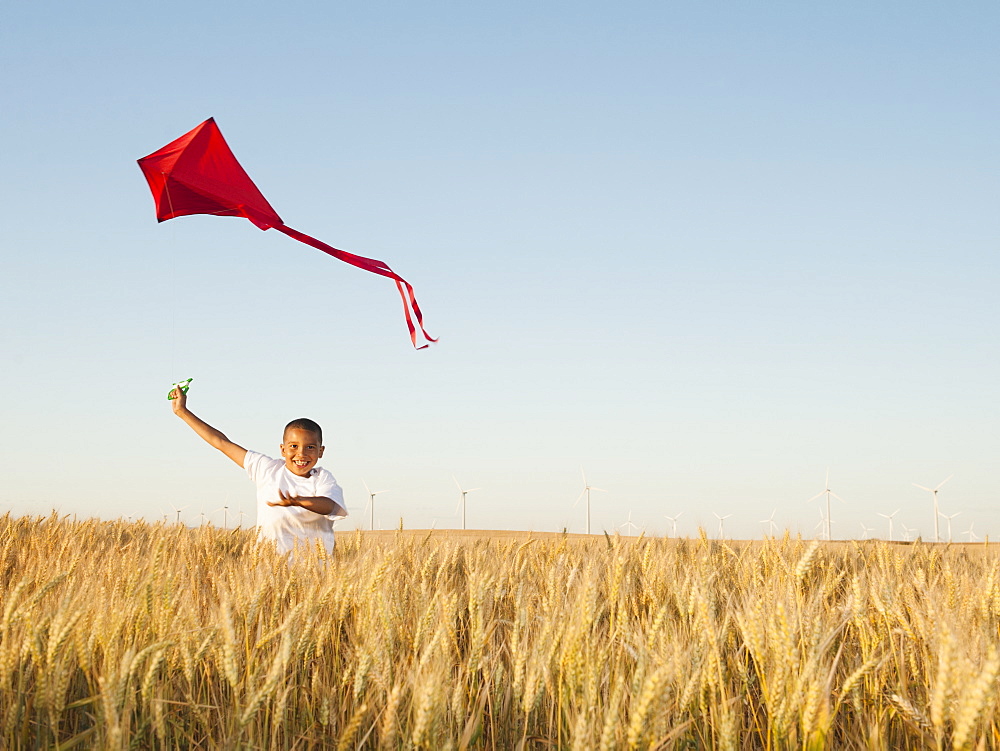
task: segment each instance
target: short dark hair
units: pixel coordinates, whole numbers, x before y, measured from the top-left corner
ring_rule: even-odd
[[[322,429],[318,423],[308,418],[298,418],[288,423],[284,428],[283,437],[291,429],[297,429],[311,432],[316,434],[319,443],[322,445],[323,441],[322,434]]]

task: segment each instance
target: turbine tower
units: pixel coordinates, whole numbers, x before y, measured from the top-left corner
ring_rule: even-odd
[[[774,509],[768,519],[758,521],[761,525],[766,524],[768,525],[768,531],[771,535],[773,537],[777,527],[776,523],[774,521],[774,517],[776,513],[776,509]]]
[[[830,498],[832,497],[842,502],[844,501],[830,489],[829,476],[829,468],[827,468],[826,474],[825,489],[808,500],[807,502],[813,501],[825,495],[826,499],[825,535],[828,541],[832,539],[832,525],[830,513]]]
[[[212,514],[216,513],[219,511],[223,511],[224,517],[224,529],[228,529],[228,505],[224,505],[210,512]]]
[[[182,511],[190,507],[189,505],[179,507],[175,507],[171,502],[170,506],[176,513],[176,523],[180,524],[180,515]]]
[[[626,527],[626,535],[631,536],[628,530],[631,529],[639,530],[638,526],[633,523],[631,519],[631,509],[628,514],[628,517],[625,523],[619,525],[619,529]]]
[[[960,511],[950,515],[941,514],[942,517],[947,520],[948,526],[948,542],[951,543],[952,541],[952,531],[951,520],[962,513]]]
[[[224,529],[228,529],[228,522],[229,494],[227,491],[226,498],[224,504],[220,507],[209,513],[215,514],[222,509],[224,516]]]
[[[888,515],[880,513],[877,514],[884,518],[888,519],[889,525],[889,536],[888,541],[892,541],[893,535],[893,519],[895,515],[899,513],[900,509],[897,510]]]
[[[372,492],[364,480],[363,484],[369,496],[370,520],[370,530],[374,530],[374,506],[375,496],[388,491],[386,490]]]
[[[477,488],[463,489],[457,478],[453,474],[453,479],[461,494],[461,498],[460,502],[462,511],[462,529],[466,530],[466,495],[469,493],[483,488]]]
[[[932,493],[933,497],[934,513],[934,520],[935,542],[940,542],[939,527],[939,519],[938,492],[942,486],[950,480],[955,475],[951,475],[933,488],[929,488],[916,483],[912,483],[915,487]]]
[[[733,516],[733,514],[729,514],[721,516],[714,512],[713,511],[713,515],[719,520],[719,538],[724,540],[724,521],[729,518]]]
[[[591,534],[591,491],[606,492],[606,490],[589,485],[582,464],[581,471],[584,483],[584,488],[574,503],[574,508],[578,503],[586,495],[586,534]]]

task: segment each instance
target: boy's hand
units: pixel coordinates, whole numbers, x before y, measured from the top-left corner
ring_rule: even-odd
[[[186,402],[187,396],[183,389],[180,386],[176,386],[170,393],[172,409],[175,414],[182,414],[186,409]]]
[[[290,494],[279,488],[279,496],[280,500],[276,502],[266,502],[270,506],[282,506],[286,507],[291,506],[296,506],[300,505],[298,502],[298,497]]]

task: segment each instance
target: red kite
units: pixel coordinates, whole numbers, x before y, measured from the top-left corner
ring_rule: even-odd
[[[151,189],[156,206],[157,220],[161,222],[179,216],[198,214],[245,217],[263,231],[272,228],[354,266],[393,279],[402,298],[406,320],[413,346],[418,349],[427,348],[427,343],[418,347],[414,318],[424,338],[429,342],[438,341],[428,335],[423,326],[422,314],[415,298],[412,286],[390,269],[384,262],[359,256],[335,248],[286,226],[235,158],[212,117],[189,132],[155,152],[137,161]]]

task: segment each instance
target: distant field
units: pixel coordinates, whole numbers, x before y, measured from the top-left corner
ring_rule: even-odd
[[[383,544],[388,540],[414,538],[438,542],[474,543],[478,541],[520,541],[535,540],[539,541],[564,540],[572,544],[605,543],[609,539],[617,539],[623,544],[640,542],[639,536],[606,535],[599,533],[590,535],[574,533],[521,531],[515,530],[455,530],[451,529],[415,530],[367,530],[338,533],[338,541],[346,540],[348,536],[360,534],[364,539]],[[961,552],[969,556],[1000,556],[1000,546],[987,540],[973,543],[957,542],[936,544],[923,542],[903,541],[887,541],[871,539],[867,540],[847,540],[819,541],[818,545],[823,551],[834,552],[877,544],[893,550],[906,550],[918,547],[937,549],[943,554],[953,555]],[[768,539],[744,540],[726,539],[725,544],[735,550],[740,550],[774,544]],[[646,540],[655,539],[659,545],[681,544],[693,540],[686,537],[675,538],[656,536],[640,538]],[[719,539],[706,542],[719,543]]]
[[[0,517],[0,748],[354,749],[909,748],[997,748],[1000,744],[1000,560],[993,545],[889,544],[873,541],[822,544],[790,538],[749,542],[478,531],[343,532],[331,559],[311,551],[286,561],[242,531],[157,524]]]
[[[492,540],[508,540],[512,539],[523,540],[531,538],[541,540],[545,540],[565,537],[569,539],[578,540],[599,539],[602,535],[567,534],[551,532],[541,532],[506,530],[462,530],[448,529],[422,530],[364,530],[359,533],[367,538],[381,542],[387,539],[395,539],[397,534],[407,537],[428,538],[434,540],[463,541]],[[338,540],[342,540],[356,532],[338,532]]]

